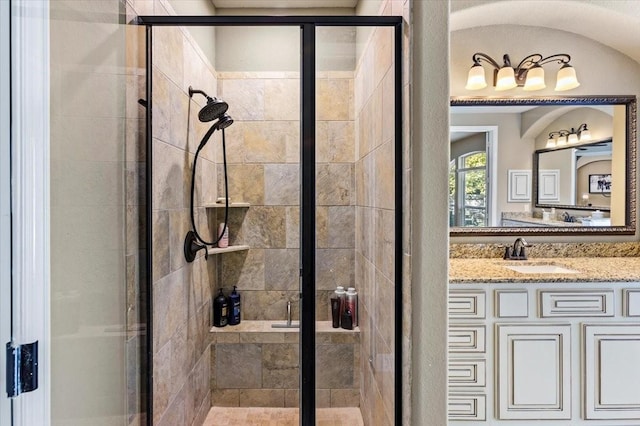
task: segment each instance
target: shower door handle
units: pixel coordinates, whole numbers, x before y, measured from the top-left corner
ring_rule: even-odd
[[[299,275],[299,299],[302,300],[303,279],[303,271],[301,267],[299,270],[300,274]]]

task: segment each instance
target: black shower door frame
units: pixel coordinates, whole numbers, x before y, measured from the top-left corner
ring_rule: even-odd
[[[301,153],[300,248],[301,254],[300,275],[301,279],[300,340],[300,348],[316,348],[315,295],[316,288],[315,277],[316,197],[315,184],[303,186],[303,182],[315,182],[316,174],[315,144],[316,124],[316,26],[394,27],[394,97],[394,142],[395,168],[394,172],[395,210],[394,285],[395,289],[394,336],[394,411],[395,425],[402,425],[402,327],[403,320],[402,297],[403,186],[402,177],[403,140],[402,87],[402,17],[398,16],[139,16],[134,23],[146,26],[146,197],[147,247],[152,248],[153,231],[152,226],[152,179],[153,175],[152,158],[152,69],[153,65],[152,46],[152,27],[158,26],[298,26],[301,31]],[[316,378],[315,351],[300,350],[300,426],[312,426],[316,424]],[[153,366],[153,325],[152,288],[150,284],[147,294],[147,365]],[[148,376],[148,406],[147,424],[151,426],[153,417],[153,371]],[[152,260],[153,256],[149,254],[146,261],[146,270],[149,283],[153,282]]]

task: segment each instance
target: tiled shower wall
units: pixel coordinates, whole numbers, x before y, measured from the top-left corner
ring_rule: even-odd
[[[229,113],[236,121],[226,132],[229,190],[231,202],[249,202],[251,207],[230,212],[230,243],[250,245],[250,251],[225,254],[220,257],[220,285],[229,291],[235,284],[243,297],[243,320],[284,320],[286,316],[286,303],[291,300],[294,318],[298,319],[299,267],[299,204],[300,182],[299,172],[300,150],[299,77],[297,73],[218,73],[219,96],[230,104]],[[353,75],[349,72],[323,73],[318,80],[317,169],[317,320],[329,320],[328,297],[337,285],[350,286],[354,284],[354,204],[355,200],[354,171]],[[224,194],[222,158],[218,156],[218,191]]]
[[[395,240],[394,172],[395,168],[393,115],[394,111],[394,94],[393,29],[380,27],[373,31],[359,60],[355,76],[355,106],[357,135],[356,166],[356,284],[360,289],[360,321],[362,349],[361,360],[361,409],[365,424],[394,425],[394,392],[401,392],[394,385],[394,366],[395,286],[394,282]],[[388,2],[383,14],[390,14],[392,4]]]
[[[249,202],[250,208],[234,209],[230,212],[230,243],[250,245],[249,251],[224,254],[219,257],[220,285],[228,291],[235,285],[242,295],[242,320],[286,320],[286,301],[292,302],[294,320],[299,318],[299,240],[300,146],[299,73],[218,73],[219,95],[231,105],[228,112],[236,121],[226,132],[229,186],[231,202]],[[329,320],[329,296],[339,284],[346,287],[354,285],[355,210],[353,72],[325,72],[317,76],[317,214],[317,293],[316,298],[317,320]],[[232,346],[237,359],[251,359],[243,366],[256,365],[284,376],[279,380],[264,380],[264,376],[242,381],[224,380],[222,363],[228,362],[227,345],[217,345],[212,358],[213,405],[230,405],[247,404],[283,406],[297,401],[298,375],[297,343],[260,345],[240,339],[240,344]],[[340,377],[340,385],[326,381],[326,389],[318,389],[318,403],[323,406],[358,405],[359,370],[353,364],[360,356],[358,346],[350,343],[325,345],[322,350],[331,352],[333,358],[319,363],[318,369],[329,377]],[[218,186],[220,194],[224,193],[222,159],[218,156]],[[270,351],[290,363],[274,367]],[[237,368],[243,368],[238,361]]]
[[[146,379],[149,369],[146,361],[147,345],[147,323],[148,317],[146,301],[148,296],[149,277],[146,276],[146,263],[147,257],[145,216],[146,200],[144,196],[146,157],[144,152],[145,142],[145,109],[136,100],[144,98],[146,68],[144,57],[145,45],[144,28],[128,24],[125,28],[126,86],[127,95],[126,100],[125,140],[126,146],[125,156],[126,160],[125,178],[126,198],[126,214],[125,230],[127,250],[126,256],[127,336],[126,350],[127,410],[129,426],[141,426],[146,424],[146,401],[148,394]],[[127,22],[131,21],[136,15],[131,5],[127,2],[126,7]]]
[[[196,147],[209,126],[198,122],[197,113],[207,100],[198,94],[190,101],[188,94],[189,85],[215,97],[217,90],[215,72],[186,30],[178,27],[156,27],[153,31],[153,180],[152,184],[153,268],[153,367],[154,425],[200,425],[211,406],[209,384],[211,348],[209,335],[212,290],[217,278],[215,260],[205,261],[201,251],[193,263],[186,263],[183,252],[183,243],[186,232],[191,228],[189,214],[191,173]],[[206,238],[211,238],[206,215],[202,205],[216,200],[216,167],[214,163],[217,143],[212,139],[199,156],[196,178],[196,218],[199,232]],[[146,1],[130,0],[132,15],[161,15],[174,14],[170,6],[161,0]],[[139,50],[143,43],[143,32],[139,31],[137,43],[127,46],[133,57],[143,65],[144,55]],[[131,93],[144,98],[143,94],[130,82]],[[142,109],[140,117],[145,117]]]

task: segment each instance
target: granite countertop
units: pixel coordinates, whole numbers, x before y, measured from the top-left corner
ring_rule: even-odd
[[[449,259],[449,282],[453,284],[458,283],[505,283],[528,282],[534,283],[541,282],[627,282],[640,281],[640,257],[576,257],[572,258],[533,258],[524,261],[514,260],[503,260],[499,258],[455,258]],[[577,273],[520,273],[503,267],[512,265],[553,265],[579,271]]]

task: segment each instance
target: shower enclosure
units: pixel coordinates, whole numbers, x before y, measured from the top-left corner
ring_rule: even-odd
[[[300,425],[316,424],[317,407],[361,406],[365,423],[375,423],[401,424],[402,248],[402,180],[401,17],[337,16],[307,17],[193,16],[139,16],[136,23],[146,27],[146,195],[149,256],[146,269],[151,283],[148,308],[150,318],[149,363],[153,369],[149,406],[153,407],[149,422],[168,421],[177,394],[187,387],[192,409],[210,396],[213,406],[262,406],[299,407]],[[193,255],[193,264],[183,258],[183,238],[190,227],[185,208],[196,146],[211,124],[198,122],[197,113],[207,100],[185,95],[190,85],[226,102],[235,124],[225,130],[228,167],[228,194],[224,187],[220,132],[215,132],[201,154],[195,179],[195,222],[205,240],[215,241],[219,223],[224,220],[229,227],[229,247],[208,246]],[[358,326],[350,330],[332,328],[329,300],[336,286],[355,287],[359,294]],[[211,307],[220,287],[227,293],[236,285],[242,297],[242,324],[211,329]],[[194,26],[215,28],[215,60],[204,60],[201,48],[193,47],[185,29]],[[287,305],[300,328],[272,328],[287,321]],[[216,200],[229,197],[228,219],[223,219],[224,204]],[[203,384],[201,375],[211,378]]]

